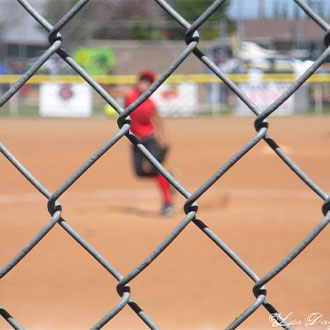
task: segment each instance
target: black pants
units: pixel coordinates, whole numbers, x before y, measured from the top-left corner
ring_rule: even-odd
[[[148,161],[137,147],[133,144],[132,150],[134,169],[137,176],[142,177],[149,175],[156,176],[159,172],[155,167],[150,164],[150,172],[146,172],[143,165],[144,161]],[[153,135],[142,141],[141,142],[148,150],[160,163],[164,161],[167,151],[167,147],[162,148],[154,136]]]

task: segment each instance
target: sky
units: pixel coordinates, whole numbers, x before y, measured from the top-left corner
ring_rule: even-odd
[[[257,18],[259,13],[258,11],[260,0],[230,0],[230,4],[229,13],[230,17],[235,18],[242,18],[246,19]],[[286,6],[288,11],[289,15],[291,15],[296,4],[293,0],[263,0],[264,5],[265,9],[265,13],[266,17],[271,17],[272,12],[273,13],[275,1],[279,3],[279,6]],[[314,1],[315,3],[320,2],[323,6],[324,11],[324,15],[329,18],[330,16],[330,0],[308,0],[310,1]]]
[[[254,16],[256,11],[257,11],[258,5],[258,0],[250,0],[247,6],[246,1],[238,0],[232,0],[230,1],[230,5],[229,12],[230,16],[236,18],[242,16],[247,16],[249,17]]]

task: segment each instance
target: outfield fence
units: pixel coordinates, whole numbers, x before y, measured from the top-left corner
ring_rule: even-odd
[[[192,23],[188,22],[164,0],[154,0],[179,25],[186,30],[185,37],[186,47],[158,78],[147,91],[128,107],[124,108],[107,92],[105,88],[76,63],[73,59],[62,47],[64,37],[60,33],[63,27],[89,2],[96,6],[98,1],[80,0],[53,26],[32,7],[27,0],[16,0],[45,29],[49,32],[49,47],[24,74],[17,77],[8,90],[1,96],[0,103],[1,107],[7,104],[28,82],[32,82],[38,70],[53,54],[57,53],[98,95],[115,109],[118,115],[118,131],[64,182],[53,193],[41,184],[4,144],[0,144],[0,153],[46,198],[51,220],[31,240],[27,245],[4,266],[0,270],[1,280],[19,263],[28,256],[29,252],[58,225],[85,250],[104,268],[117,280],[118,303],[114,306],[109,306],[109,311],[92,325],[92,329],[100,329],[105,325],[126,306],[130,307],[149,328],[156,329],[161,328],[161,324],[156,324],[157,320],[152,320],[134,298],[130,288],[131,281],[142,273],[188,226],[196,226],[219,248],[219,252],[227,255],[253,282],[252,290],[256,300],[243,311],[238,311],[238,316],[228,325],[227,330],[236,328],[261,307],[265,308],[276,322],[285,329],[293,329],[272,304],[266,297],[267,290],[266,284],[270,282],[299,255],[326,227],[330,219],[330,196],[310,178],[285,152],[269,134],[270,116],[276,113],[281,105],[301,89],[304,83],[310,79],[316,79],[315,73],[330,56],[330,26],[308,6],[307,1],[297,0],[293,1],[324,31],[325,48],[323,52],[303,74],[290,83],[287,89],[275,101],[264,108],[260,108],[247,96],[233,79],[222,72],[214,62],[198,48],[199,40],[198,28],[203,25],[214,12],[224,4],[227,0],[217,0]],[[62,218],[61,198],[97,161],[122,139],[137,146],[144,155],[185,199],[184,208],[185,216],[177,225],[166,239],[139,264],[127,274],[122,274],[77,232],[70,225],[69,221]],[[215,79],[225,85],[235,96],[241,100],[256,118],[254,122],[255,135],[195,191],[191,193],[157,161],[130,131],[130,114],[168,80],[181,64],[195,55],[205,66],[214,73]],[[281,261],[261,277],[208,227],[198,216],[198,200],[228,171],[263,139],[268,146],[306,186],[320,198],[320,204],[324,217],[302,241]],[[13,329],[25,329],[15,317],[15,310],[9,310],[4,306],[0,306],[0,314]]]
[[[156,95],[156,100],[167,92],[169,98],[161,98],[159,107],[162,111],[162,105],[167,102],[169,110],[165,109],[163,115],[168,116],[207,115],[235,114],[240,105],[240,100],[216,75],[208,74],[172,74],[165,82]],[[40,115],[41,91],[46,84],[61,86],[71,86],[88,83],[79,75],[51,75],[35,74],[27,81],[21,90],[12,97],[9,102],[3,105],[0,115],[7,116],[36,116]],[[300,102],[296,101],[294,95],[289,98],[291,109],[290,114],[301,113],[314,113],[321,114],[330,112],[330,73],[316,73],[309,78],[300,90],[304,96],[299,95]],[[264,99],[269,103],[274,101],[277,95],[289,87],[300,76],[293,73],[263,73],[258,82],[251,82],[251,77],[248,73],[240,74],[228,74],[227,77],[246,93],[252,93],[253,89],[258,89],[258,93],[252,101],[262,107],[266,102],[258,101]],[[92,78],[106,90],[114,86],[130,86],[135,84],[137,75],[109,75],[107,76],[92,76]],[[91,116],[107,115],[104,111],[106,103],[103,97],[91,88]],[[0,80],[0,90],[3,94],[12,87],[19,79],[21,75],[1,75]],[[248,110],[244,115],[253,115]],[[192,101],[191,92],[195,94]],[[191,100],[187,104],[186,100]],[[276,114],[280,114],[279,110]]]

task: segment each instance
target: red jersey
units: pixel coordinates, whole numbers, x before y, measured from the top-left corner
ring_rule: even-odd
[[[146,138],[151,135],[155,132],[155,128],[152,120],[156,109],[155,103],[149,98],[145,101],[137,108],[130,114],[131,122],[131,132],[136,135],[140,139]],[[137,99],[140,95],[137,89],[132,89],[129,94],[126,98],[125,103],[125,107],[127,107]]]

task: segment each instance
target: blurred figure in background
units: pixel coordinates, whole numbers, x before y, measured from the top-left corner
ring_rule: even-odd
[[[155,104],[149,97],[130,114],[131,122],[131,131],[156,159],[161,163],[165,160],[169,147],[162,118],[159,115]],[[132,155],[135,174],[139,177],[155,179],[160,190],[163,204],[159,216],[168,216],[174,213],[173,199],[171,185],[143,155],[135,145],[132,145]],[[109,91],[114,96],[124,96],[125,100],[125,109],[131,104],[152,85],[155,79],[155,75],[153,71],[149,70],[145,70],[140,72],[136,86],[132,88]]]

